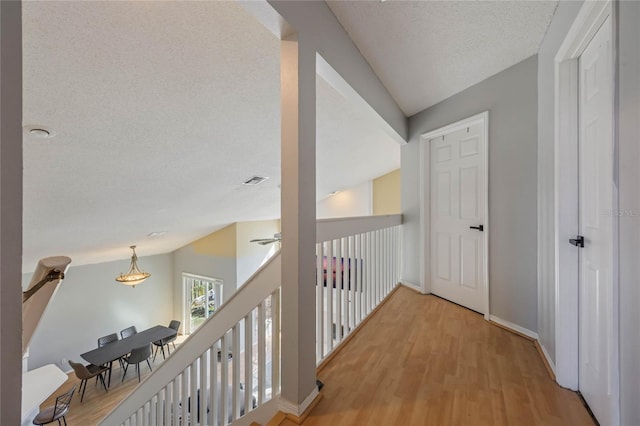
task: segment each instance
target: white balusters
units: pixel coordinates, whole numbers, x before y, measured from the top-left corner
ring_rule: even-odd
[[[400,217],[387,217],[359,218],[325,221],[321,230],[330,237],[324,241],[319,233],[316,247],[316,352],[318,364],[327,357],[395,287],[399,281],[400,259],[399,248]],[[354,229],[364,231],[351,233],[352,224]]]

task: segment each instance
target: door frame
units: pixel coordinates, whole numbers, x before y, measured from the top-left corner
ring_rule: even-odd
[[[419,257],[422,261],[420,267],[420,274],[422,281],[420,290],[424,294],[431,294],[431,234],[430,229],[431,219],[430,210],[431,188],[430,170],[431,160],[429,140],[480,123],[482,124],[485,140],[484,159],[484,185],[482,189],[484,196],[484,226],[486,230],[483,234],[484,245],[483,250],[484,281],[485,285],[484,298],[484,305],[485,309],[484,316],[486,320],[490,320],[489,285],[489,232],[490,228],[489,219],[489,187],[488,183],[489,177],[488,161],[489,143],[489,112],[488,110],[420,135],[420,166],[419,170],[420,208],[420,228]]]
[[[578,234],[578,114],[579,97],[578,82],[578,59],[593,37],[608,17],[611,24],[611,63],[612,123],[615,123],[615,84],[617,77],[615,70],[616,54],[616,34],[615,3],[609,0],[600,2],[585,2],[579,12],[555,57],[554,99],[555,103],[554,166],[554,241],[542,247],[554,247],[555,267],[555,314],[556,380],[562,386],[575,390],[579,389],[579,252],[568,243],[568,238]],[[618,225],[619,220],[613,213],[613,248],[612,281],[613,291],[612,316],[613,332],[611,385],[615,406],[613,415],[619,418],[619,292],[617,255]],[[617,181],[617,157],[615,125],[612,130],[614,173],[612,185]],[[614,186],[611,212],[617,212],[617,192]]]

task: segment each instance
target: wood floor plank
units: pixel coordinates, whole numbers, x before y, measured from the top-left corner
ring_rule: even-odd
[[[423,296],[401,287],[318,375],[324,384],[322,399],[304,422],[305,426],[326,425],[335,426],[480,425],[494,426],[507,425],[594,425],[576,393],[560,387],[551,380],[533,342],[489,323],[480,315],[434,296]],[[130,372],[124,383],[120,383],[120,371],[115,369],[111,387],[108,394],[90,382],[83,403],[75,395],[67,419],[69,425],[93,426],[136,387],[137,379]],[[44,405],[51,404],[55,396],[76,383],[73,376]],[[145,365],[143,374],[149,374]]]
[[[591,418],[575,393],[560,387],[551,380],[533,342],[485,321],[481,315],[434,296],[419,295],[409,289],[399,288],[388,301],[318,375],[324,384],[323,398],[302,425],[308,426],[323,425],[523,425],[593,425]]]

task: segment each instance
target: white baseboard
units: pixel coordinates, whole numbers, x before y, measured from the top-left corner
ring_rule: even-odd
[[[546,349],[538,339],[538,344],[545,358],[547,363],[555,375],[556,375],[556,368],[554,363]]]
[[[319,394],[317,387],[314,387],[313,391],[309,394],[301,404],[296,404],[286,400],[281,396],[279,404],[280,411],[291,414],[297,417],[301,417],[305,411],[311,404]]]
[[[402,280],[401,279],[400,284],[418,292],[422,294],[424,294],[424,293],[421,286],[416,284]]]
[[[534,339],[538,341],[538,335],[537,333],[527,329],[518,325],[502,319],[493,315],[490,315],[490,320],[507,328],[517,332]]]

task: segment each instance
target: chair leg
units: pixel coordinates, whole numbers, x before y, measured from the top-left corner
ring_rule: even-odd
[[[110,387],[110,382],[111,378],[112,368],[113,361],[112,360],[109,364],[108,375],[108,387]]]
[[[148,357],[147,360],[146,360],[149,367],[150,371],[152,371],[152,368],[149,362],[149,361]]]
[[[140,378],[140,363],[137,363],[136,366],[136,367],[137,372],[139,383],[141,379]]]
[[[122,381],[123,383],[128,367],[129,364],[127,363],[124,367],[123,375],[122,377]]]
[[[60,421],[60,419],[56,420],[58,421],[59,426],[63,426],[62,425]]]
[[[66,419],[64,415],[62,418],[64,422],[64,425],[67,426]]]
[[[81,403],[83,400],[84,394],[86,390],[86,387],[87,379],[83,379],[81,383],[82,394],[81,395]],[[84,388],[83,386],[84,383]]]
[[[155,362],[156,357],[157,355],[158,349],[157,345],[154,351],[153,361]]]
[[[97,376],[99,376],[100,380],[102,383],[106,393],[107,391],[108,393],[108,388],[106,384],[102,373],[101,373]]]
[[[163,358],[164,361],[166,359],[164,349],[164,343],[161,347]]]

